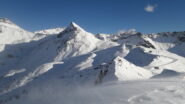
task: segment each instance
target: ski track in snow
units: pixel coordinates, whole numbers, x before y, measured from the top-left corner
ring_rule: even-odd
[[[160,56],[162,58],[163,57],[164,58],[171,59],[171,60],[167,62],[161,63],[157,61],[158,62],[145,67],[143,68],[150,69],[154,67],[162,67],[164,69],[168,69],[169,64],[170,66],[174,66],[178,65],[179,62],[185,62],[185,59],[173,53],[171,53],[164,51],[162,51],[160,52],[157,53],[159,54],[153,53],[153,55],[158,55],[160,59]],[[159,60],[158,58],[157,60]],[[173,68],[172,70],[174,70]]]
[[[159,66],[164,66],[174,63],[178,61],[179,60],[168,56],[160,55],[160,57],[163,57],[167,58],[172,59],[172,61],[165,63],[157,65],[151,65],[145,68],[157,67],[155,66],[161,67]]]
[[[162,55],[160,55],[167,58],[172,59],[172,61],[168,63],[160,65],[158,66],[164,66],[177,62],[178,60],[174,58]]]
[[[180,78],[179,80],[181,81],[173,81],[176,82],[180,82],[180,84],[176,85],[171,84],[171,85],[164,87],[156,89],[149,91],[136,95],[131,96],[128,100],[128,103],[131,104],[184,104],[185,100],[185,85],[183,80],[182,83]],[[180,61],[184,61],[184,58],[182,58],[175,54],[169,53],[173,55],[165,54],[163,53],[165,52],[160,52],[159,56],[171,59],[173,60],[169,62],[157,65],[151,65],[144,68],[149,68],[157,66],[160,67],[166,67],[164,66],[175,64],[179,62]],[[160,83],[162,82],[161,80]]]

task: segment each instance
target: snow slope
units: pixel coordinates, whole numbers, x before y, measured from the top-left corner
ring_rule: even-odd
[[[18,26],[11,22],[10,20],[6,19],[2,18],[4,19],[0,19],[0,36],[4,38],[1,38],[0,40],[0,44],[13,44],[17,43],[26,42],[30,41],[31,39],[34,35],[33,33],[29,32],[26,31],[22,29]]]
[[[47,35],[58,34],[64,30],[66,28],[55,28],[53,29],[49,29],[36,31],[33,33],[38,34],[42,35],[40,34],[44,35]]]
[[[45,38],[43,38],[37,41],[33,41],[29,43],[21,43],[13,45],[5,46],[8,48],[2,52],[1,56],[4,60],[0,63],[4,63],[0,66],[1,68],[1,75],[3,78],[1,82],[0,83],[5,83],[1,86],[2,88],[0,91],[1,94],[8,92],[25,85],[26,84],[31,81],[38,76],[43,74],[52,68],[55,63],[62,63],[63,60],[68,58],[77,56],[85,54],[87,54],[92,51],[99,51],[106,48],[118,45],[118,44],[112,42],[108,42],[100,41],[99,39],[95,38],[95,36],[90,33],[87,32],[80,27],[74,23],[71,23],[68,28],[67,28],[61,33],[57,36],[58,35],[52,35]],[[62,34],[63,38],[58,36]],[[66,31],[70,31],[71,32],[63,33]],[[11,54],[10,51],[15,51]],[[20,69],[23,70],[24,68],[24,71],[19,71]],[[9,83],[5,82],[9,81]],[[4,87],[6,87],[5,91]]]
[[[121,81],[130,80],[147,79],[151,77],[152,76],[151,72],[145,69],[143,69],[137,66],[118,56],[119,57],[117,57],[112,61],[114,62],[108,63],[111,65],[105,66],[108,68],[103,68],[100,72],[98,76],[98,78],[96,82],[96,83],[100,83],[105,80],[106,81],[111,81],[116,80]]]
[[[180,97],[167,101],[159,97],[154,95],[163,95],[166,97],[176,96],[175,93],[170,93],[171,89],[165,87],[164,86],[172,86],[172,91],[178,91],[178,87],[182,93],[183,91],[183,84],[180,83],[183,81],[185,62],[185,47],[185,37],[184,32],[180,32],[151,34],[143,34],[133,31],[115,34],[114,35],[102,34],[95,35],[86,31],[75,23],[74,22],[70,23],[68,27],[44,30],[32,33],[26,31],[14,24],[9,19],[0,19],[0,34],[2,37],[0,40],[0,93],[0,104],[22,104],[26,102],[26,104],[34,104],[41,99],[41,103],[46,104],[74,103],[84,104],[88,103],[93,104],[95,103],[104,104],[110,103],[123,104],[152,104],[161,102],[166,103],[172,102],[173,103],[177,101],[180,104],[184,101]],[[173,86],[174,82],[181,87]],[[185,94],[180,93],[182,98]],[[81,97],[85,97],[88,99],[81,99]],[[73,98],[68,99],[69,95]]]

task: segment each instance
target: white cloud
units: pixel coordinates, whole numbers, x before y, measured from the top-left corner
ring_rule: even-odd
[[[148,5],[144,8],[146,12],[154,12],[156,7],[158,6],[155,5]]]

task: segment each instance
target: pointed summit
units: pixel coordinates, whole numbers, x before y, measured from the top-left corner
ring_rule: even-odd
[[[68,28],[67,26],[68,29],[73,30],[79,30],[84,31],[84,29],[83,29],[78,25],[74,22],[71,22],[69,26]]]
[[[62,37],[64,34],[74,32],[85,32],[85,30],[75,23],[73,22],[71,22],[69,26],[63,31],[58,35],[58,37]]]
[[[70,26],[75,27],[79,27],[75,22],[71,22],[70,25]]]

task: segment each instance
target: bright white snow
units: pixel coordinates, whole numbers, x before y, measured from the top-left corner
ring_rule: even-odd
[[[142,34],[135,31],[133,32],[124,32],[112,35],[106,34],[101,34],[95,35],[86,31],[75,23],[73,22],[66,28],[60,28],[38,31],[33,33],[25,30],[16,25],[7,19],[0,19],[0,82],[0,104],[34,104],[38,103],[45,104],[88,104],[161,104],[183,104],[185,96],[184,92],[185,66],[185,32],[170,32],[154,34]]]

